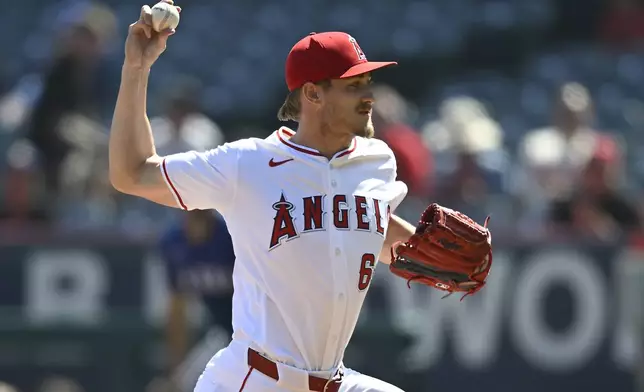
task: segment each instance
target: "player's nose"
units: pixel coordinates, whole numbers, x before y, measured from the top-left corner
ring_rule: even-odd
[[[375,102],[375,98],[373,92],[370,90],[369,90],[363,95],[362,100],[362,102],[365,103],[373,104]]]

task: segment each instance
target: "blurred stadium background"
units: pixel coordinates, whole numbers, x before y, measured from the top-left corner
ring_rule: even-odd
[[[339,0],[225,1],[185,0],[180,27],[151,73],[149,109],[160,154],[206,148],[247,136],[265,137],[280,125],[275,114],[286,94],[282,65],[292,44],[311,31],[344,30],[355,36],[370,59],[398,59],[400,66],[377,73],[377,135],[392,146],[400,163],[400,176],[412,190],[400,213],[413,222],[426,204],[436,200],[481,220],[490,213],[496,248],[491,281],[483,292],[462,302],[416,286],[410,290],[380,266],[346,361],[347,365],[399,385],[404,391],[473,390],[501,392],[644,391],[644,316],[644,248],[641,233],[644,175],[644,0]],[[182,213],[116,194],[106,178],[106,141],[119,81],[124,36],[142,4],[121,0],[98,2],[24,0],[5,5],[0,18],[0,317],[0,382],[0,391],[43,392],[163,392],[168,360],[163,337],[168,294],[156,245],[159,233]],[[206,329],[208,321],[196,302],[191,317],[196,337]]]

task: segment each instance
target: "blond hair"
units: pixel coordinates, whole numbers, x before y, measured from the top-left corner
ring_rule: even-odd
[[[287,121],[299,121],[299,115],[301,110],[301,106],[300,95],[301,89],[299,88],[289,92],[284,102],[280,108],[277,115],[278,120],[286,122]]]
[[[301,102],[300,98],[301,88],[297,88],[289,92],[284,102],[280,108],[277,115],[278,120],[283,121],[293,121],[298,122],[300,117],[301,107]],[[315,84],[322,87],[324,89],[328,89],[331,85],[330,80],[324,80]]]

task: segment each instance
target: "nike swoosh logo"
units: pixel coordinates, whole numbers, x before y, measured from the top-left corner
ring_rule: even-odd
[[[295,159],[292,158],[280,161],[274,161],[274,160],[272,157],[271,159],[268,164],[269,164],[270,167],[276,167],[283,164],[293,160]]]

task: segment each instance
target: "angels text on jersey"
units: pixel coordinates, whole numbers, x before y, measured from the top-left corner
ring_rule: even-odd
[[[390,213],[390,206],[384,207],[386,203],[377,199],[359,195],[348,196],[343,194],[332,195],[332,211],[324,211],[326,195],[316,195],[302,198],[298,214],[298,208],[282,194],[279,200],[271,206],[276,211],[268,250],[273,250],[284,242],[297,238],[302,234],[326,230],[325,221],[326,214],[329,212],[333,215],[331,220],[334,227],[339,230],[353,230],[371,232],[384,237],[387,224],[383,219],[389,219]],[[293,221],[299,218],[303,218],[303,227],[300,233]],[[350,218],[349,214],[355,214],[355,220]]]

